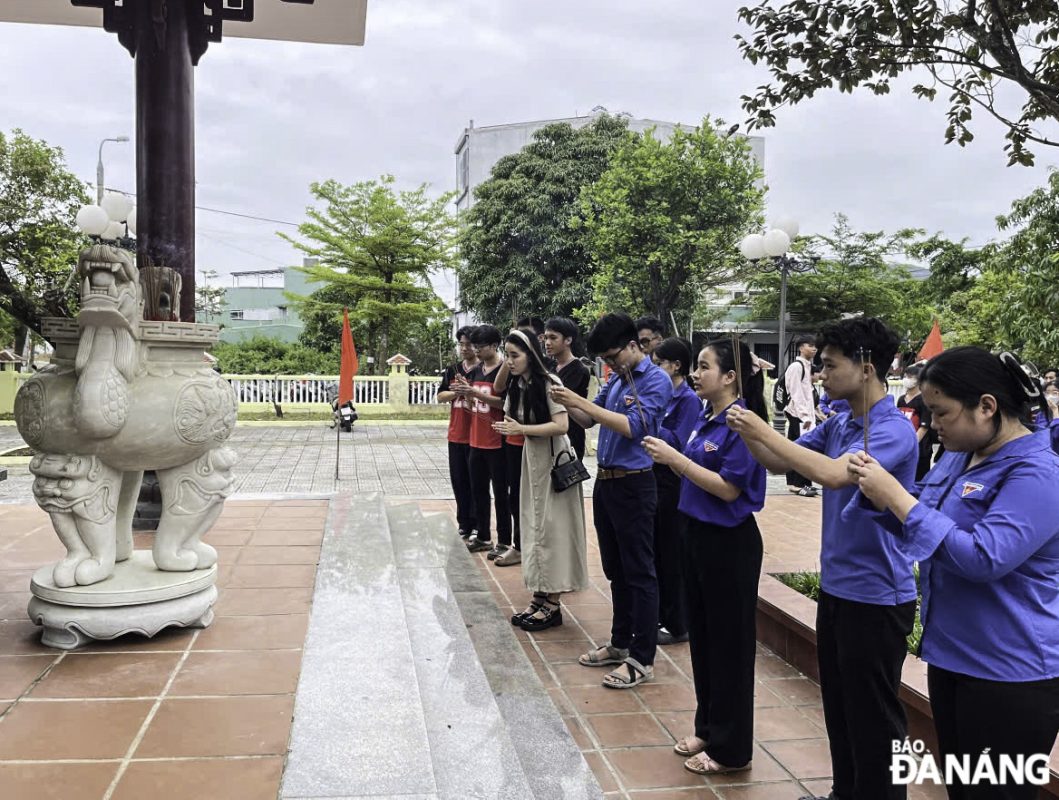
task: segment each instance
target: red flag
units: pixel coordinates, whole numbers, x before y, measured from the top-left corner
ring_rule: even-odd
[[[353,380],[359,368],[359,363],[351,331],[348,313],[348,309],[344,309],[344,316],[341,340],[341,352],[338,400],[339,406],[352,401],[354,396],[353,387]]]
[[[920,350],[917,356],[917,361],[921,361],[930,359],[944,351],[944,347],[941,334],[939,322],[935,319],[933,326],[923,346]]]

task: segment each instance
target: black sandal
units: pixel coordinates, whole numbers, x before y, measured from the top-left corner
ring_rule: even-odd
[[[519,623],[519,627],[528,632],[533,632],[543,630],[552,627],[561,626],[563,622],[561,610],[561,606],[557,603],[546,602],[531,616],[523,617]]]
[[[530,617],[534,614],[545,604],[547,595],[545,594],[534,593],[533,598],[529,606],[523,611],[512,615],[510,621],[513,626],[520,626],[523,619]]]

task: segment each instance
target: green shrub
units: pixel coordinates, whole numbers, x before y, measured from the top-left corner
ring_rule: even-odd
[[[820,573],[813,571],[803,571],[792,573],[773,573],[774,577],[791,588],[814,601],[818,601],[820,592]],[[923,628],[920,616],[921,596],[919,589],[919,568],[917,563],[914,568],[914,573],[917,589],[916,609],[912,631],[907,638],[907,649],[910,654],[917,655],[923,632]]]
[[[238,343],[218,343],[211,352],[218,360],[218,366],[223,374],[300,375],[312,374],[325,375],[334,375],[339,373],[339,356],[337,350],[323,351],[297,343],[288,343],[259,335]]]

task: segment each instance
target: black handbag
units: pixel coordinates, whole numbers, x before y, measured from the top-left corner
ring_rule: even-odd
[[[554,444],[550,439],[550,446],[553,457],[553,466],[551,472],[551,478],[553,487],[556,492],[562,492],[571,487],[588,479],[590,475],[583,463],[572,450],[563,450],[556,456],[554,452]],[[567,455],[567,461],[562,460],[563,455]]]

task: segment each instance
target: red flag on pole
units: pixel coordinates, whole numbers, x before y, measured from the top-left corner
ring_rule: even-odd
[[[353,380],[359,368],[359,363],[351,331],[348,313],[348,309],[344,309],[344,315],[341,342],[340,376],[339,381],[338,402],[339,406],[354,399]]]
[[[920,350],[917,356],[917,360],[921,361],[930,359],[944,351],[944,347],[941,334],[939,322],[935,319],[933,326],[923,346]]]

